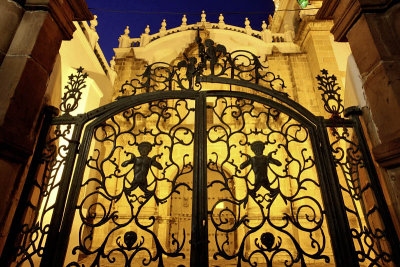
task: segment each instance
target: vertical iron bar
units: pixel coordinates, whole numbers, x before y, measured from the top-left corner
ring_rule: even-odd
[[[83,136],[79,155],[71,183],[71,190],[67,191],[69,197],[65,199],[66,203],[64,215],[62,220],[59,224],[59,228],[58,239],[55,240],[55,245],[56,249],[53,253],[53,257],[47,266],[64,266],[64,263],[68,247],[69,242],[69,238],[72,226],[76,209],[76,204],[78,200],[80,193],[81,183],[83,175],[85,169],[86,159],[88,155],[90,149],[91,139],[93,131],[93,127],[87,127]],[[72,171],[69,175],[72,176]]]
[[[53,265],[51,263],[56,256],[59,249],[57,246],[57,240],[59,237],[59,230],[62,220],[70,183],[74,167],[76,156],[78,152],[79,141],[80,139],[84,123],[79,121],[75,126],[69,145],[69,148],[60,182],[59,189],[54,207],[50,225],[49,232],[46,242],[46,246],[40,266],[44,267],[51,266],[63,266],[61,265]]]
[[[34,185],[38,169],[42,162],[42,154],[44,149],[46,145],[46,139],[50,130],[52,120],[54,116],[58,115],[58,109],[52,106],[46,106],[44,109],[44,116],[34,152],[28,171],[26,178],[25,183],[22,190],[17,208],[14,215],[7,240],[0,259],[0,266],[9,266],[14,259],[17,252],[15,250],[15,242],[18,241],[18,236],[22,229],[21,228],[23,219],[29,200],[31,190]],[[38,207],[40,209],[40,202]]]
[[[363,113],[359,108],[351,107],[344,112],[346,117],[350,116],[354,123],[354,130],[358,139],[358,143],[365,162],[365,166],[367,170],[369,177],[371,185],[373,191],[378,205],[378,209],[383,221],[385,228],[386,237],[391,245],[392,251],[392,258],[396,265],[400,266],[400,242],[397,235],[395,228],[393,224],[389,209],[384,198],[384,196],[374,164],[367,143],[359,117]]]
[[[321,144],[321,151],[322,159],[321,161],[324,172],[324,176],[321,180],[321,185],[325,187],[324,198],[328,200],[329,209],[331,213],[328,218],[328,225],[330,232],[332,246],[334,253],[336,266],[359,266],[359,264],[352,237],[346,212],[345,206],[340,187],[339,180],[334,160],[331,152],[331,148],[326,125],[323,117],[318,117],[319,122],[318,126]]]
[[[191,254],[190,265],[193,267],[198,267],[208,266],[208,240],[207,227],[208,223],[207,210],[207,195],[206,158],[206,97],[205,92],[200,92],[198,98],[196,98],[195,119],[195,132],[194,155],[194,166],[193,189],[192,220],[191,243]]]

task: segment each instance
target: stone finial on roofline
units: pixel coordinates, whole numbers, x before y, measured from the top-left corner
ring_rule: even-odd
[[[90,21],[90,28],[95,31],[96,31],[96,26],[98,25],[98,21],[97,20],[98,16],[96,15],[94,15],[94,19]]]
[[[119,48],[125,48],[130,47],[130,42],[131,44],[129,34],[130,33],[129,26],[126,26],[125,30],[124,31],[124,35],[121,35],[118,40],[119,40]]]
[[[187,19],[185,13],[182,18],[182,22],[181,26],[186,26],[187,24]]]
[[[140,37],[140,46],[144,46],[148,44],[150,40],[150,39],[149,35],[150,31],[149,25],[147,25],[145,29],[145,31]]]
[[[201,16],[201,22],[206,22],[206,15],[204,10],[203,9]]]
[[[225,27],[224,17],[223,14],[220,14],[219,16],[219,20],[218,24],[220,29],[224,29]]]
[[[182,24],[179,26],[180,30],[186,30],[187,28],[187,19],[185,13],[182,18]]]
[[[247,34],[251,34],[252,32],[252,28],[251,28],[249,19],[246,17],[245,20],[245,24],[244,22],[245,26],[245,30]]]
[[[262,21],[262,24],[261,28],[262,26],[262,31],[265,31],[267,29],[267,25],[265,21]]]
[[[271,30],[269,30],[267,25],[265,21],[262,22],[262,27],[261,36],[262,40],[267,43],[271,43],[272,41],[272,35]]]
[[[165,35],[167,23],[166,24],[166,19],[163,19],[162,24],[161,22],[161,27],[159,31],[160,32],[160,36],[161,36]]]
[[[90,21],[90,27],[85,33],[86,36],[89,42],[92,49],[94,49],[99,39],[99,36],[97,32],[96,31],[96,27],[98,24],[97,17],[99,16],[95,15],[94,14],[94,19]]]
[[[130,32],[129,27],[130,26],[126,26],[126,29],[124,31],[124,35],[129,35]]]
[[[114,55],[110,61],[110,68],[113,70],[115,70],[115,64],[116,64],[115,60],[115,56]]]

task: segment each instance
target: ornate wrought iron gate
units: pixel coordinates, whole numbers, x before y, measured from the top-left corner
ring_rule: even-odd
[[[76,108],[86,76],[82,69],[70,77],[70,83],[60,108],[64,115],[54,118],[50,115],[43,122],[43,129],[2,260],[3,264],[42,266],[135,266],[143,265],[176,266],[218,266],[222,265],[253,266],[312,266],[320,264],[343,266],[392,266],[399,262],[398,253],[399,245],[362,130],[357,109],[347,109],[348,119],[342,118],[343,108],[335,77],[323,70],[318,79],[326,111],[333,116],[329,119],[315,116],[287,96],[283,80],[261,65],[256,56],[246,51],[226,52],[225,48],[208,39],[203,43],[198,35],[197,41],[199,56],[187,58],[174,67],[163,62],[149,65],[142,77],[123,84],[122,95],[117,101],[82,115],[72,116],[71,112]],[[229,90],[221,90],[211,84],[230,84]]]

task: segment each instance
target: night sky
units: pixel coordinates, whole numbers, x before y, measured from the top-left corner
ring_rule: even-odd
[[[200,13],[204,9],[207,15],[206,20],[217,24],[219,13],[224,14],[226,24],[244,27],[245,16],[249,18],[252,29],[261,30],[261,25],[263,20],[267,21],[268,15],[273,13],[274,5],[272,0],[233,0],[229,1],[213,0],[194,1],[152,0],[86,0],[87,3],[93,14],[98,15],[98,22],[97,31],[100,37],[99,42],[102,49],[108,61],[114,56],[113,48],[118,47],[118,37],[123,33],[126,26],[130,25],[130,38],[140,37],[144,30],[147,24],[150,26],[150,34],[157,33],[161,26],[162,19],[166,18],[167,26],[167,30],[181,25],[182,14],[145,14],[114,12],[109,11],[135,11],[159,13],[165,12],[182,13],[187,14],[187,24],[191,24],[201,21]],[[238,12],[246,14],[225,14],[228,12]],[[247,14],[253,12],[262,13],[260,14]],[[94,10],[96,9],[109,10],[107,11]]]

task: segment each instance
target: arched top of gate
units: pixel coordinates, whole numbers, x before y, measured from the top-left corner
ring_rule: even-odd
[[[176,64],[171,64],[163,62],[156,62],[145,66],[144,72],[131,80],[126,82],[121,86],[117,100],[130,96],[140,95],[152,92],[169,91],[194,91],[215,90],[240,91],[257,95],[268,98],[283,104],[295,110],[312,121],[315,121],[315,116],[305,108],[296,102],[290,99],[289,95],[286,91],[286,86],[284,81],[279,75],[272,72],[265,64],[261,63],[260,57],[249,51],[243,50],[236,50],[229,53],[223,44],[217,44],[211,39],[207,39],[203,40],[200,33],[202,29],[198,28],[195,40],[196,50],[192,56],[183,53],[183,60],[178,60]],[[224,84],[229,85],[224,87],[212,85],[213,84]]]
[[[285,91],[286,87],[283,79],[272,72],[260,62],[259,57],[246,50],[237,50],[229,53],[222,44],[215,44],[213,40],[207,39],[203,42],[198,28],[196,40],[198,54],[190,57],[184,54],[184,58],[175,65],[162,62],[158,62],[148,65],[143,73],[130,81],[126,81],[121,87],[120,94],[114,102],[82,115],[86,121],[102,115],[108,112],[110,114],[130,105],[152,101],[169,96],[173,98],[195,98],[199,91],[226,91],[226,97],[235,92],[262,98],[280,109],[288,111],[298,117],[315,124],[317,123],[317,117],[303,106],[291,99]],[[337,79],[334,75],[328,75],[327,70],[322,70],[322,75],[316,76],[319,84],[318,89],[322,91],[322,98],[325,110],[331,114],[331,118],[338,119],[344,108]],[[71,114],[76,108],[81,95],[81,91],[85,86],[84,81],[88,75],[79,67],[77,76],[72,74],[61,103],[60,108],[64,113],[57,121],[58,124],[75,121]],[[216,86],[212,87],[211,84],[225,84],[230,85],[224,87]]]

